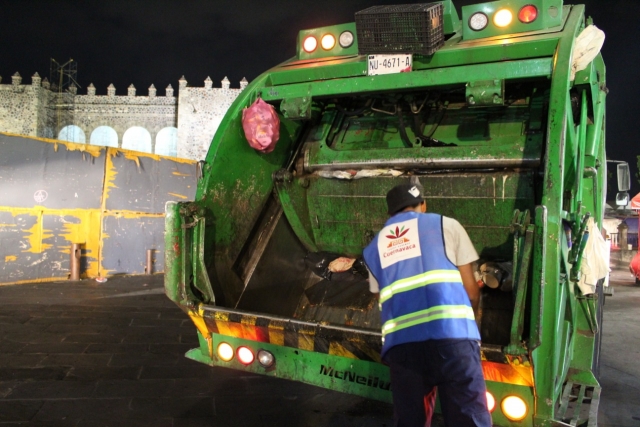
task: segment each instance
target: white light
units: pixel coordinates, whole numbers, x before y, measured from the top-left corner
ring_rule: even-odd
[[[346,31],[342,32],[339,38],[339,43],[342,48],[346,48],[350,47],[353,43],[354,42],[354,38],[353,34],[349,31]]]
[[[264,350],[259,350],[258,353],[258,360],[260,364],[266,368],[272,366],[275,360],[273,354],[268,351]]]
[[[488,16],[481,12],[477,12],[471,16],[469,20],[469,27],[475,31],[479,31],[483,29],[487,26],[488,22]]]

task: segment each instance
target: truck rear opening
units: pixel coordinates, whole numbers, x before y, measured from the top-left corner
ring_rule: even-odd
[[[357,39],[354,23],[300,32],[298,56],[266,72],[247,87],[227,113],[210,147],[195,202],[166,204],[166,294],[189,314],[198,330],[201,345],[187,356],[208,364],[295,380],[384,401],[391,401],[388,369],[380,362],[380,316],[377,301],[368,289],[366,268],[360,263],[362,251],[387,220],[385,193],[399,183],[418,182],[424,187],[428,210],[457,219],[464,226],[481,257],[475,270],[482,289],[481,308],[476,320],[481,330],[483,367],[495,425],[534,425],[534,420],[569,419],[597,404],[599,388],[592,372],[597,359],[597,330],[601,293],[585,297],[574,289],[579,250],[589,216],[602,221],[605,153],[602,140],[604,67],[600,56],[570,84],[570,53],[576,36],[584,26],[584,7],[559,5],[559,20],[547,28],[507,36],[494,29],[483,40],[464,17],[488,12],[477,5],[465,10],[461,21],[449,0],[443,2],[445,43],[432,55],[411,55],[411,70],[400,69],[381,75],[371,71],[372,61],[383,57],[358,54],[357,47],[341,45],[346,31]],[[249,147],[242,131],[241,112],[259,97],[275,107],[280,119],[280,138],[273,152],[265,155]],[[340,53],[309,49],[305,39],[333,33]],[[327,264],[339,256],[357,260],[346,272],[330,272]],[[495,13],[510,2],[489,2]]]

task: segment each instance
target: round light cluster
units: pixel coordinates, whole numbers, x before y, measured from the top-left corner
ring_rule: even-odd
[[[336,38],[333,34],[327,33],[320,38],[320,43],[315,36],[311,35],[306,37],[303,41],[302,48],[307,53],[313,53],[317,48],[319,44],[326,51],[332,50],[336,45]],[[355,40],[353,33],[350,31],[343,31],[340,35],[338,40],[339,44],[342,48],[348,48],[352,46]]]
[[[470,28],[475,31],[480,31],[486,28],[489,23],[489,18],[487,14],[483,12],[476,12],[471,15],[468,23]],[[497,11],[493,16],[493,21],[494,25],[500,28],[504,28],[510,25],[513,20],[513,14],[511,10],[505,8]],[[521,23],[528,24],[534,22],[538,17],[538,10],[536,6],[530,4],[522,7],[518,13],[518,18]]]
[[[521,421],[528,415],[528,409],[527,405],[523,399],[514,395],[509,395],[501,400],[501,409],[503,414],[511,421]],[[487,407],[490,413],[493,413],[496,408],[496,400],[491,392],[486,391]]]
[[[249,347],[243,346],[238,347],[235,352],[233,348],[228,342],[223,342],[218,345],[217,350],[218,358],[225,362],[232,361],[235,356],[239,362],[247,366],[253,363],[256,358],[253,351]],[[268,368],[275,364],[275,357],[270,351],[262,349],[257,352],[257,360],[264,368]]]

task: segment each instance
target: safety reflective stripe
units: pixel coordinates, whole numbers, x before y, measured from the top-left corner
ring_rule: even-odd
[[[462,283],[462,279],[458,270],[433,270],[422,274],[399,280],[382,289],[380,292],[380,302],[382,303],[388,300],[395,294],[412,290],[435,283],[448,282]]]
[[[404,315],[394,319],[391,319],[384,323],[382,330],[383,337],[388,334],[416,325],[442,319],[462,319],[475,320],[474,313],[470,306],[462,305],[440,305],[424,310]]]

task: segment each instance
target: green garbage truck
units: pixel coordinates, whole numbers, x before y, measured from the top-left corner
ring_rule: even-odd
[[[585,12],[585,6],[563,4],[563,0],[499,0],[456,8],[451,0],[434,3],[372,7],[355,13],[354,22],[299,31],[296,56],[260,75],[238,96],[218,128],[203,164],[195,202],[168,202],[166,208],[165,293],[192,318],[201,344],[185,356],[203,363],[301,382],[391,403],[389,372],[381,360],[380,307],[369,290],[361,252],[387,219],[385,193],[398,183],[421,183],[430,210],[456,219],[465,227],[481,258],[475,268],[482,296],[477,321],[482,335],[482,364],[495,426],[595,425],[600,392],[598,372],[603,296],[602,279],[587,293],[579,285],[588,232],[602,226],[606,186],[605,127],[606,68],[599,52],[604,37]],[[242,127],[243,111],[259,99],[272,106],[279,120],[279,140],[268,154],[250,147]]]

